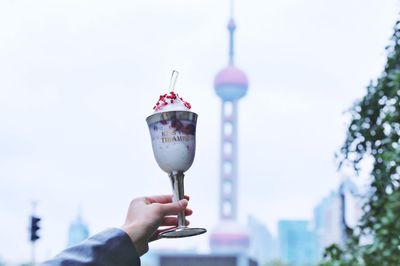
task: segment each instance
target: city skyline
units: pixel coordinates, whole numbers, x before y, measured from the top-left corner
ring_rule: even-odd
[[[0,221],[1,228],[14,228],[0,234],[0,258],[10,261],[29,260],[28,221],[31,200],[38,200],[37,213],[42,219],[41,238],[38,243],[38,260],[51,256],[65,247],[68,224],[78,205],[83,205],[85,217],[93,233],[122,224],[130,199],[137,196],[170,193],[169,181],[154,162],[145,120],[158,96],[166,91],[171,70],[178,69],[181,75],[176,90],[193,105],[193,110],[199,114],[198,147],[195,161],[185,180],[186,190],[191,197],[190,205],[194,212],[191,223],[212,229],[218,219],[218,196],[219,100],[215,95],[212,84],[214,76],[226,59],[226,26],[228,1],[180,1],[143,3],[120,0],[110,4],[105,1],[60,1],[56,3],[40,0],[33,3],[25,1],[1,1],[0,6],[0,108],[0,172],[2,205],[0,211],[7,219]],[[238,34],[238,63],[251,77],[251,90],[241,104],[240,123],[239,213],[238,217],[241,222],[250,214],[258,218],[277,236],[277,220],[286,219],[311,219],[314,205],[339,184],[342,174],[336,172],[334,157],[344,138],[347,117],[343,114],[357,98],[362,96],[369,81],[379,76],[385,60],[385,50],[397,15],[398,5],[396,1],[368,2],[358,0],[350,3],[343,0],[327,4],[314,0],[303,3],[287,0],[277,3],[237,2],[234,15],[240,23]],[[150,246],[158,248],[169,246],[205,249],[208,236],[201,236],[187,241],[160,241]],[[209,191],[206,196],[200,188],[206,185]],[[15,245],[22,248],[17,253],[14,249]]]

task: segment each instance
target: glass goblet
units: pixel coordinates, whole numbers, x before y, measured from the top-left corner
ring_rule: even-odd
[[[154,156],[160,168],[168,174],[171,181],[173,192],[173,201],[175,202],[184,198],[184,174],[191,166],[194,160],[196,144],[196,132],[197,114],[189,111],[167,111],[150,115],[146,120],[149,127],[151,137]],[[207,229],[201,228],[190,228],[185,225],[185,213],[183,211],[178,214],[178,227],[164,232],[159,235],[160,238],[177,238],[193,236],[205,233]]]

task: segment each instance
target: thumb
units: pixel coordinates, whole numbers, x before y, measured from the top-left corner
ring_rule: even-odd
[[[181,211],[185,210],[188,204],[188,201],[185,199],[183,199],[176,202],[163,204],[162,207],[162,208],[164,215],[176,215]]]

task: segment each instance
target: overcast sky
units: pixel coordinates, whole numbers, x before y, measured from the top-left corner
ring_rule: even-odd
[[[52,256],[66,246],[68,224],[74,219],[80,206],[92,233],[123,224],[129,200],[137,196],[170,193],[169,179],[157,166],[152,153],[150,139],[145,119],[151,112],[158,95],[167,91],[171,70],[176,69],[181,73],[175,90],[189,101],[199,116],[197,135],[198,144],[195,162],[186,175],[186,192],[192,197],[190,205],[194,210],[191,224],[212,230],[218,220],[220,101],[213,90],[213,78],[228,62],[228,34],[226,29],[229,13],[229,0],[151,0],[147,1],[123,0],[108,1],[98,0],[0,0],[0,258],[11,261],[27,261],[30,256],[27,230],[32,200],[38,200],[37,212],[43,219],[37,250],[39,260]],[[382,71],[385,60],[385,49],[398,15],[399,5],[396,0],[281,0],[277,1],[237,0],[234,14],[238,26],[236,34],[236,63],[248,76],[250,83],[248,94],[239,104],[239,214],[242,224],[250,214],[264,222],[275,235],[278,219],[311,219],[313,207],[337,185],[342,174],[336,172],[334,157],[344,139],[347,117],[342,113],[365,93],[365,86]],[[185,240],[163,240],[150,247],[206,247],[208,234]]]

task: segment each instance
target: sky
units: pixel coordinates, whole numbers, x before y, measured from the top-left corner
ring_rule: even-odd
[[[181,72],[175,90],[191,103],[198,116],[196,160],[184,179],[186,192],[191,197],[190,206],[195,212],[190,219],[193,226],[204,227],[211,231],[218,221],[220,102],[213,89],[214,76],[228,63],[228,34],[226,27],[229,17],[229,1],[153,0],[148,1],[124,0],[107,1],[101,0],[0,0],[0,203],[0,258],[12,262],[29,261],[28,227],[32,201],[37,201],[36,214],[42,217],[41,239],[37,243],[37,260],[49,258],[65,248],[69,223],[76,218],[79,206],[92,234],[109,227],[118,227],[123,223],[130,200],[139,196],[170,193],[169,178],[158,167],[153,157],[148,129],[145,121],[159,95],[167,91],[172,70]],[[343,142],[349,117],[345,112],[364,94],[366,85],[381,73],[386,59],[385,49],[398,16],[399,4],[397,0],[342,0],[332,1],[312,0],[248,1],[236,0],[234,14],[237,25],[235,62],[249,77],[248,95],[239,102],[239,221],[244,224],[250,214],[260,220],[276,235],[276,222],[281,219],[311,219],[315,205],[338,186],[343,173],[338,173],[334,157]],[[161,240],[149,247],[206,248],[209,234],[183,240]]]

